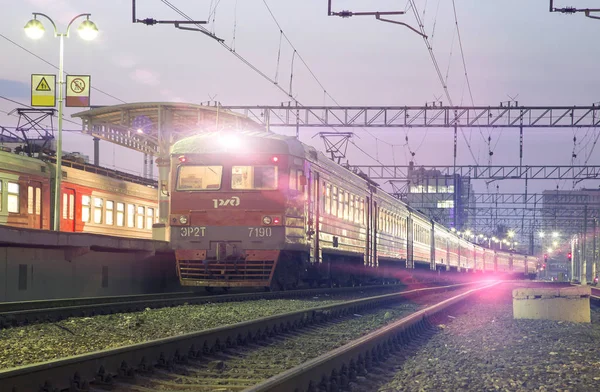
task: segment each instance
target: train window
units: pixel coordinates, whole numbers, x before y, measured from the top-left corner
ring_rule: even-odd
[[[277,166],[232,166],[232,176],[231,183],[232,189],[259,190],[272,190],[277,189]]]
[[[330,184],[326,184],[326,196],[325,213],[327,214],[331,214],[331,186]]]
[[[34,189],[32,186],[28,186],[28,214],[34,214]]]
[[[82,198],[82,222],[89,222],[90,220],[90,214],[91,198],[92,197],[83,195]]]
[[[152,208],[147,208],[146,229],[152,229],[154,217],[154,209]]]
[[[346,192],[345,194],[344,201],[344,219],[347,220],[349,219],[349,193]]]
[[[304,174],[303,170],[297,170],[296,173],[296,181],[298,190],[300,190],[301,192],[303,185],[302,186],[302,181],[301,179]]]
[[[144,227],[145,208],[142,206],[138,206],[137,209],[137,228],[139,229],[143,229]]]
[[[2,203],[3,199],[3,182],[0,178],[0,211],[2,211],[3,205]]]
[[[94,198],[94,223],[101,224],[102,222],[103,199],[99,198]]]
[[[122,227],[124,226],[124,214],[125,204],[123,203],[119,203],[118,201],[117,205],[116,222],[117,226]]]
[[[36,187],[35,189],[36,193],[35,208],[35,214],[40,215],[41,213],[41,189],[40,187]]]
[[[11,182],[7,182],[7,211],[13,213],[20,213],[20,208],[19,201],[20,187],[18,183]]]
[[[112,201],[106,201],[105,224],[109,225],[113,225],[114,223],[114,202]]]
[[[365,216],[365,202],[364,198],[361,198],[360,203],[360,220],[363,225],[366,223]]]
[[[223,168],[222,166],[191,166],[188,165],[184,166],[180,166],[178,171],[177,186],[177,190],[190,190],[194,191],[207,190],[219,190],[221,187],[222,172]]]
[[[67,219],[68,213],[68,195],[65,193],[63,193],[62,208],[62,217],[63,219]]]
[[[295,169],[290,169],[289,180],[289,189],[292,190],[296,190],[299,188],[297,184],[296,172]]]
[[[135,205],[131,204],[128,204],[127,209],[127,226],[131,228],[133,228],[135,224]]]
[[[338,206],[338,218],[343,219],[344,217],[344,207],[345,193],[344,191],[340,189],[339,191]]]
[[[350,196],[349,205],[349,212],[348,217],[350,221],[354,221],[355,217],[354,212],[354,203],[355,197],[352,193]]]
[[[75,195],[73,194],[69,194],[69,219],[72,220],[74,219],[75,208],[74,199],[75,199]]]
[[[331,215],[336,216],[337,216],[338,204],[338,189],[335,185],[334,187],[333,185],[332,194],[331,214]]]

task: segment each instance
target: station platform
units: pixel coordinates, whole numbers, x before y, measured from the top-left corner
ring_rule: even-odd
[[[52,299],[59,298],[124,295],[156,293],[168,291],[176,291],[179,287],[176,271],[174,253],[170,250],[168,242],[142,239],[125,238],[84,233],[73,233],[28,229],[0,226],[0,302]]]

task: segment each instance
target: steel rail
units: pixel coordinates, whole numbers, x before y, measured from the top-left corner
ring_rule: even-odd
[[[347,387],[347,383],[351,381],[373,362],[377,362],[384,357],[401,342],[405,342],[415,335],[417,329],[426,326],[431,318],[438,313],[468,298],[476,293],[494,286],[499,283],[497,282],[488,285],[470,290],[422,310],[418,311],[411,315],[388,325],[314,359],[271,378],[255,386],[244,390],[248,392],[278,392],[295,391],[300,392],[322,390],[318,387],[326,386],[326,390],[341,390]]]
[[[59,300],[58,304],[64,302],[69,306],[47,306],[53,305],[52,301],[30,301],[23,303],[26,309],[19,309],[19,303],[0,303],[0,328],[24,324],[60,320],[70,317],[86,317],[96,315],[139,311],[149,308],[153,309],[177,306],[185,304],[197,305],[201,304],[269,299],[299,298],[324,294],[342,294],[360,291],[385,290],[398,290],[412,285],[393,284],[384,286],[378,285],[354,287],[309,289],[288,291],[266,292],[256,292],[222,295],[216,295],[206,296],[189,294],[185,296],[169,298],[151,298],[126,301],[102,302],[103,297],[82,299],[80,304],[76,299],[70,300]],[[127,297],[112,297],[116,299],[124,299]],[[34,307],[38,304],[46,307]]]
[[[69,388],[75,390],[88,388],[90,381],[95,385],[111,384],[114,379],[124,380],[134,377],[137,371],[146,371],[153,366],[168,367],[180,363],[186,363],[188,359],[201,357],[203,353],[219,351],[223,348],[255,341],[280,332],[336,317],[359,312],[360,310],[400,299],[473,285],[473,282],[447,286],[418,289],[354,300],[336,304],[271,316],[269,317],[167,338],[55,360],[0,371],[0,385],[8,391],[35,391],[44,387],[48,390],[61,390]]]

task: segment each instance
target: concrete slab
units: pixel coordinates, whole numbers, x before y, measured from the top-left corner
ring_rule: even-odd
[[[591,322],[591,316],[590,301],[591,289],[588,287],[562,287],[560,288],[519,288],[513,290],[513,317],[516,319],[541,319],[556,320],[576,322]]]

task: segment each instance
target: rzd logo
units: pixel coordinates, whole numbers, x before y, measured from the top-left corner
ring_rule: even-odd
[[[240,198],[236,196],[233,197],[229,199],[212,199],[214,204],[215,209],[220,207],[227,206],[231,206],[235,207],[240,205]]]

